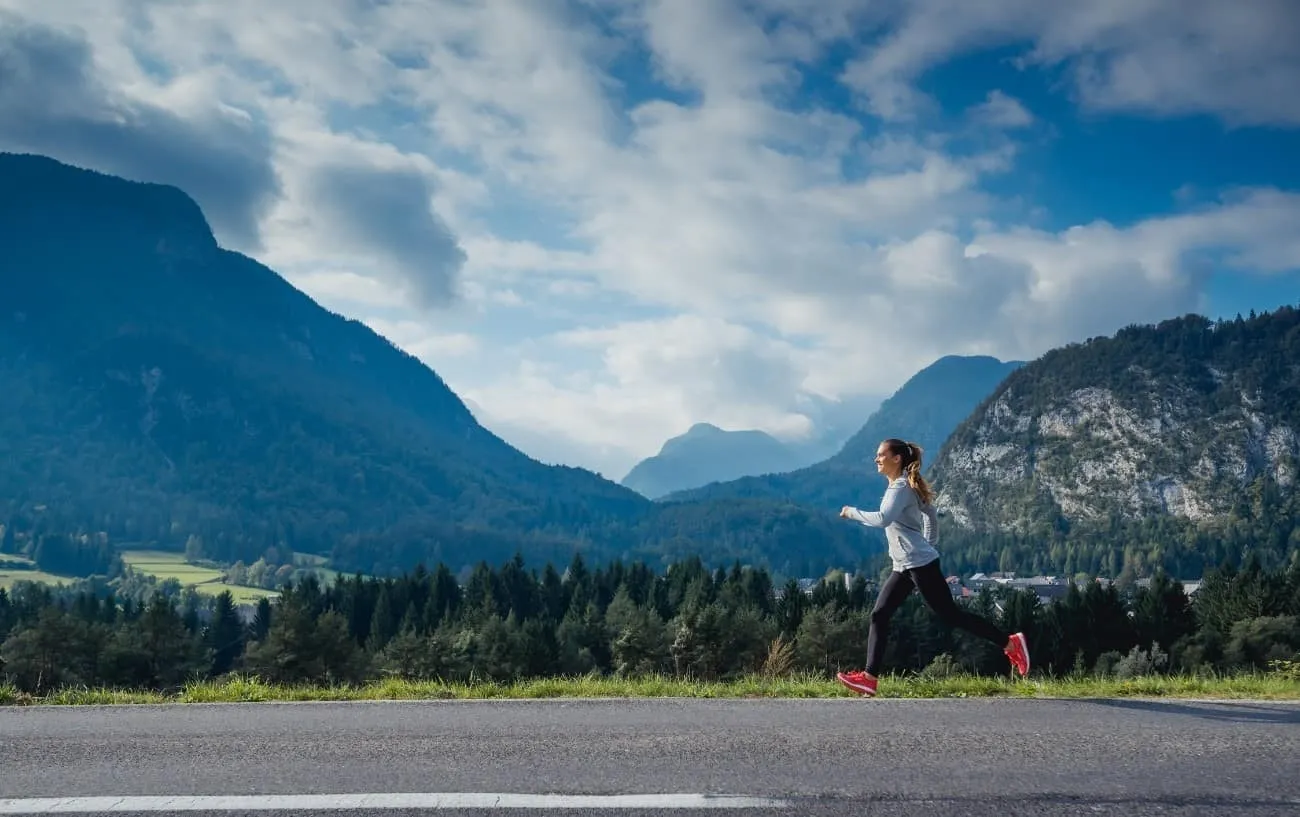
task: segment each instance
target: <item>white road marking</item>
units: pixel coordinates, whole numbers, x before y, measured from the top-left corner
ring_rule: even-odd
[[[782,808],[789,804],[779,799],[738,795],[711,795],[687,793],[600,795],[585,795],[453,792],[449,793],[390,793],[182,796],[115,796],[20,798],[0,799],[0,814],[106,813],[200,811],[291,811],[381,809],[475,809],[479,808],[570,809],[691,809]]]

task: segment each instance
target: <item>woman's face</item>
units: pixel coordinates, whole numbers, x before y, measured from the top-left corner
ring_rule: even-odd
[[[891,452],[887,444],[881,443],[876,453],[875,460],[878,472],[891,479],[897,477],[901,472],[901,456]]]

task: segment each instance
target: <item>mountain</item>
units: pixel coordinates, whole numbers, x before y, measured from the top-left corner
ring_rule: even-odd
[[[1193,315],[1148,326],[1131,326],[1112,336],[1056,349],[1013,373],[954,432],[933,470],[940,505],[960,528],[949,546],[955,559],[974,568],[1142,574],[1158,564],[1180,575],[1199,576],[1202,569],[1252,549],[1268,563],[1288,558],[1300,542],[1295,485],[1300,462],[1300,311],[1285,307],[1273,313],[1217,322]]]
[[[729,498],[758,498],[781,499],[812,508],[838,509],[846,503],[869,507],[879,504],[885,483],[875,470],[874,457],[879,441],[894,436],[918,443],[925,451],[925,462],[930,462],[952,430],[1008,375],[1023,364],[1019,362],[1003,362],[988,356],[944,356],[912,377],[878,408],[834,456],[819,463],[785,473],[753,476],[687,491],[676,492],[664,497],[664,502],[683,502]]]
[[[197,204],[175,188],[128,182],[36,157],[0,155],[0,284],[6,296],[0,319],[0,370],[6,386],[0,405],[0,495],[62,508],[75,503],[90,509],[125,535],[213,521],[270,532],[291,529],[296,550],[327,549],[324,528],[383,526],[398,517],[422,517],[446,523],[520,530],[538,523],[595,525],[644,511],[643,498],[584,471],[537,464],[480,426],[435,373],[364,326],[326,311],[270,270],[250,259],[218,247]]]
[[[519,548],[530,561],[567,561],[577,548],[597,560],[693,551],[711,561],[722,556],[801,568],[853,553],[854,539],[830,518],[803,516],[781,503],[710,502],[666,514],[643,496],[582,469],[540,464],[483,428],[435,372],[359,322],[328,312],[261,263],[218,246],[198,205],[177,188],[131,182],[35,156],[0,154],[0,516],[9,542],[52,534],[105,534],[113,543],[179,548],[193,536],[207,558],[230,562],[298,551],[327,555],[337,569],[386,572],[444,560],[455,569],[480,560],[505,561]],[[797,554],[788,553],[792,525],[806,546]]]
[[[760,474],[790,470],[802,463],[798,453],[770,435],[758,430],[724,430],[708,423],[696,423],[685,433],[668,440],[657,454],[637,463],[620,483],[651,499],[676,491],[753,474]]]

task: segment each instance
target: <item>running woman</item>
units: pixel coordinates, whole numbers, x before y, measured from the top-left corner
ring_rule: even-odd
[[[1023,677],[1031,667],[1024,633],[1008,635],[987,620],[959,607],[953,599],[940,565],[940,558],[935,546],[938,539],[937,513],[932,503],[933,490],[921,473],[922,448],[912,443],[891,437],[880,444],[875,457],[876,468],[889,483],[878,512],[843,506],[840,517],[885,530],[893,570],[881,588],[871,614],[866,664],[863,671],[839,672],[836,677],[843,685],[867,697],[875,696],[891,618],[915,587],[919,590],[925,602],[947,626],[963,629],[1002,647],[1010,662]]]

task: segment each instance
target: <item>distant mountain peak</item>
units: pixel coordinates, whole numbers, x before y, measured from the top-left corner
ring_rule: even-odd
[[[698,436],[722,434],[727,433],[725,430],[709,422],[695,422],[688,430],[684,436]]]
[[[685,433],[667,440],[656,455],[641,461],[628,472],[620,484],[653,498],[682,489],[730,479],[748,474],[767,473],[797,466],[798,454],[779,440],[760,430],[726,430],[707,422],[699,422],[692,425]]]

